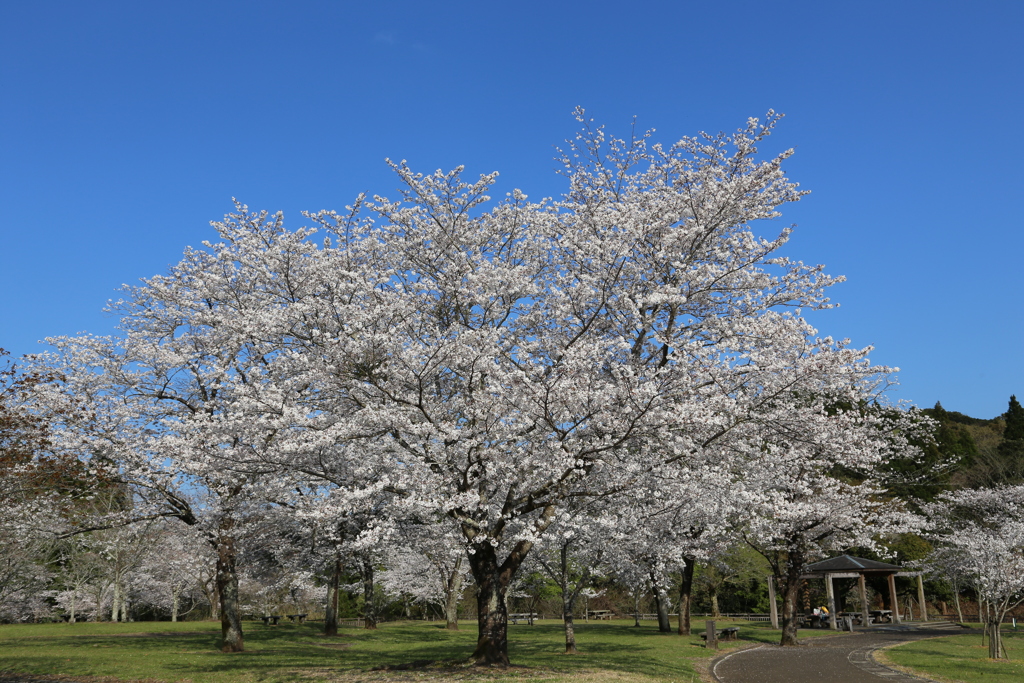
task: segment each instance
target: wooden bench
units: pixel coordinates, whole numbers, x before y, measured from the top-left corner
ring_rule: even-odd
[[[587,619],[604,620],[608,620],[612,619],[614,615],[613,611],[609,610],[589,610],[587,613]]]
[[[279,624],[279,620],[282,618],[281,615],[267,615],[261,617],[265,626],[276,626]]]
[[[296,621],[300,624],[304,623],[304,622],[308,614],[294,614],[290,615],[286,615],[292,623]]]
[[[716,630],[716,639],[720,641],[737,641],[739,628],[737,627],[729,627],[720,630]],[[707,633],[702,633],[700,637],[703,640],[707,641]]]

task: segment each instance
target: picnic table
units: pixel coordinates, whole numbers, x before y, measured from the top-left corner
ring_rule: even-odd
[[[609,620],[613,618],[614,614],[612,610],[587,610],[587,619],[604,620]]]
[[[865,626],[871,625],[875,621],[875,617],[869,614],[867,618],[867,624],[864,623],[864,616],[862,612],[845,613],[845,612],[840,615],[845,618],[851,618],[854,624]]]
[[[514,624],[517,624],[521,621],[525,621],[532,625],[533,621],[539,618],[538,614],[534,612],[530,613],[510,613],[507,618]]]
[[[274,626],[278,625],[282,615],[266,615],[261,617],[263,621],[264,625],[269,626],[273,625]]]
[[[292,623],[296,621],[300,624],[304,623],[304,622],[308,614],[293,614],[289,615],[286,615]]]
[[[873,617],[875,622],[880,623],[891,623],[893,619],[891,610],[871,610],[869,614]]]

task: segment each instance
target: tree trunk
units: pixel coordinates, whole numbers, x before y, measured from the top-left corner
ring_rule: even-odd
[[[462,575],[461,566],[463,561],[463,557],[459,556],[446,584],[445,605],[446,630],[458,630],[458,605],[462,584]]]
[[[179,588],[176,584],[172,586],[172,622],[178,622],[179,600]]]
[[[713,618],[720,618],[721,616],[718,600],[717,587],[713,586],[709,586],[709,597],[711,605],[711,613]]]
[[[685,565],[681,573],[681,580],[679,598],[679,614],[678,635],[691,635],[691,611],[692,589],[693,579],[695,567],[695,558],[684,558]]]
[[[574,601],[571,595],[563,593],[563,618],[565,638],[565,654],[577,654],[574,627],[574,617],[573,613],[574,605]]]
[[[217,590],[220,597],[220,611],[222,630],[222,638],[221,651],[226,652],[244,652],[244,647],[238,591],[238,580],[236,568],[236,554],[233,537],[219,537],[217,544],[217,564],[216,568]]]
[[[991,610],[987,623],[989,634],[989,658],[994,659],[1003,659],[1003,653],[1000,625],[1000,620],[996,613],[998,610]]]
[[[664,588],[657,582],[654,572],[651,573],[652,589],[655,600],[659,626],[659,632],[671,632],[671,628],[668,613],[668,596]]]
[[[120,583],[116,576],[113,583],[113,593],[111,607],[111,622],[119,622],[120,594]]]
[[[374,594],[374,568],[372,563],[369,559],[365,559],[360,563],[363,586],[364,602],[364,629],[377,629],[377,617],[375,609]]]
[[[634,601],[634,627],[640,627],[640,614],[639,610],[640,606],[641,586],[637,585],[633,593]]]
[[[801,554],[788,553],[785,569],[786,575],[780,578],[784,579],[781,646],[797,646],[797,629],[798,625],[797,612],[798,595],[801,582],[800,575],[804,562]]]
[[[325,636],[338,636],[338,610],[340,583],[342,568],[341,558],[336,556],[328,589],[328,598],[325,613]]]
[[[509,585],[533,546],[533,542],[522,540],[517,542],[503,563],[499,567],[495,548],[487,538],[472,542],[477,535],[477,531],[464,523],[462,531],[473,544],[469,556],[470,567],[477,585],[478,631],[478,644],[471,657],[478,665],[497,666],[508,666],[507,618],[506,593]],[[554,518],[554,505],[546,505],[534,526],[535,531],[542,532],[549,526]]]
[[[69,624],[76,624],[76,605],[77,589],[72,591],[71,598],[70,609]]]
[[[208,596],[210,600],[211,615],[210,616],[212,620],[220,620],[220,606],[221,600],[216,578],[216,571],[212,583],[213,584]]]
[[[580,592],[589,580],[589,569],[586,570],[575,587],[570,586],[569,549],[569,541],[562,543],[560,551],[559,583],[562,595],[563,609],[562,607],[565,639],[565,654],[577,654],[574,627],[574,612],[575,602]],[[589,620],[589,604],[587,604],[585,617]]]
[[[478,644],[471,658],[478,664],[492,666],[509,666],[507,635],[507,610],[505,599],[507,584],[498,565],[495,549],[487,542],[474,545],[474,551],[469,556],[470,566],[477,585],[478,635]]]

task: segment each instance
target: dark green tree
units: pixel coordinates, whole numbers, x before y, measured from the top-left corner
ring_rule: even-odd
[[[884,466],[885,481],[890,493],[907,501],[913,506],[920,502],[931,502],[941,492],[948,489],[951,477],[956,471],[969,468],[978,454],[974,440],[968,428],[959,422],[937,402],[934,408],[921,411],[936,423],[930,438],[912,438],[911,442],[921,450],[915,457],[895,458]]]
[[[1019,483],[1024,481],[1024,409],[1018,401],[1015,395],[1011,395],[1007,411],[1004,415],[1005,425],[1002,438],[997,451],[1007,474],[1007,483]]]

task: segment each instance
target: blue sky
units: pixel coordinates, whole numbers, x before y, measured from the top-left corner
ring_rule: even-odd
[[[184,248],[214,236],[208,224],[230,210],[233,195],[253,208],[283,210],[293,228],[303,224],[299,210],[340,209],[360,191],[392,195],[398,184],[382,159],[404,159],[423,172],[465,164],[470,173],[501,171],[501,190],[518,186],[533,197],[559,194],[564,186],[554,172],[554,147],[575,133],[572,109],[579,104],[612,131],[626,134],[633,116],[664,143],[701,131],[732,130],[771,108],[788,114],[765,152],[796,147],[788,174],[813,194],[787,209],[781,223],[798,225],[787,253],[849,277],[832,295],[842,308],[812,318],[823,333],[875,347],[874,362],[900,366],[901,387],[892,397],[990,418],[1004,411],[1009,394],[1024,395],[1021,199],[1024,91],[1024,2],[998,2],[578,2],[46,2],[0,2],[0,226],[0,345],[17,354],[39,351],[39,338],[82,331],[109,333],[116,322],[101,311],[118,286],[167,270]]]

